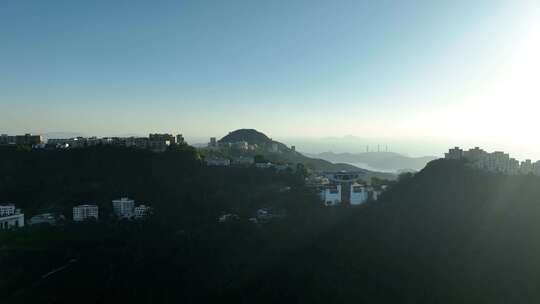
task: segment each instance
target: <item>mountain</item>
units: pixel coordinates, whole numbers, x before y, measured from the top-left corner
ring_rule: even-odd
[[[53,139],[58,139],[71,138],[80,137],[84,136],[84,134],[76,132],[50,132],[42,134],[44,140]],[[38,134],[40,133],[36,133],[34,134]]]
[[[231,143],[245,141],[251,144],[256,144],[261,145],[269,144],[273,143],[272,139],[260,132],[254,129],[240,129],[229,133],[229,134],[219,140],[220,143]]]
[[[355,153],[343,153],[323,152],[325,153],[313,154],[307,154],[308,156],[320,158],[328,161],[355,164],[365,164],[373,168],[378,168],[384,170],[400,171],[405,170],[411,170],[418,171],[422,169],[431,161],[432,161],[438,158],[434,156],[414,157],[410,157],[391,152],[377,152]]]
[[[244,141],[250,144],[259,146],[259,149],[253,152],[244,152],[244,154],[258,154],[262,155],[267,159],[271,161],[281,161],[291,163],[300,163],[310,169],[317,171],[356,171],[363,172],[366,180],[374,177],[392,180],[396,178],[395,174],[372,171],[359,168],[353,165],[341,162],[335,162],[315,157],[309,157],[291,149],[284,144],[273,140],[263,133],[253,129],[240,129],[231,132],[227,135],[219,140],[220,143],[232,143]],[[269,152],[268,147],[272,144],[277,144],[279,153]]]

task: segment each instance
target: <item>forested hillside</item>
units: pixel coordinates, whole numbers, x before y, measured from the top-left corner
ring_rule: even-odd
[[[90,148],[67,150],[38,150],[28,151],[16,149],[0,149],[0,202],[12,202],[29,214],[48,210],[57,211],[69,215],[73,206],[85,203],[93,203],[99,205],[104,215],[111,211],[111,201],[122,196],[128,196],[140,202],[146,203],[154,207],[157,214],[188,220],[200,220],[209,216],[213,217],[224,211],[250,212],[278,200],[273,196],[281,187],[302,185],[302,176],[287,174],[279,174],[271,170],[206,167],[194,149],[188,146],[173,149],[164,153],[154,153],[146,150],[130,149],[106,146],[99,146]]]
[[[305,303],[536,303],[530,299],[540,299],[537,282],[540,271],[540,203],[540,178],[529,176],[511,176],[495,175],[472,169],[462,162],[441,160],[432,162],[417,175],[402,175],[379,202],[354,208],[321,208],[314,193],[304,187],[300,176],[253,169],[216,169],[202,167],[193,151],[173,151],[161,155],[131,150],[141,158],[136,161],[124,155],[127,151],[87,150],[73,160],[73,165],[92,159],[87,153],[104,153],[113,160],[93,162],[101,170],[87,172],[108,172],[97,177],[80,173],[85,185],[104,190],[103,202],[117,195],[113,186],[118,183],[134,194],[156,204],[157,216],[141,223],[111,221],[51,228],[30,228],[0,234],[3,297],[14,303],[71,303],[94,303],[114,300],[135,303],[177,302],[192,303],[210,302]],[[17,170],[2,171],[3,186],[0,194],[8,198],[23,197],[33,198],[24,189],[42,190],[52,196],[65,191],[44,190],[57,184],[34,177],[19,189]],[[273,222],[255,225],[246,218],[260,205],[286,210],[287,216]],[[233,210],[241,215],[241,220],[219,224],[216,219],[221,210]],[[30,152],[17,152],[28,175],[38,164],[28,162]],[[111,173],[125,166],[138,165],[142,158],[146,165],[125,175]],[[65,270],[42,280],[41,275],[72,260]],[[67,177],[61,181],[69,182],[70,170],[59,170]],[[89,289],[94,291],[81,299],[79,293]],[[110,174],[116,177],[111,182],[101,180]],[[282,185],[291,186],[291,191],[280,191]],[[40,189],[39,183],[44,183],[48,186]]]

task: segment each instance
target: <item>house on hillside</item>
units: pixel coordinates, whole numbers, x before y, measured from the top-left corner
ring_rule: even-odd
[[[351,188],[350,201],[351,205],[360,205],[367,202],[369,198],[369,193],[367,188],[360,184],[353,184]]]
[[[42,213],[34,216],[29,219],[27,223],[29,225],[38,225],[47,224],[53,226],[57,225],[59,221],[61,221],[65,220],[65,219],[63,215],[59,215],[55,213]]]
[[[330,184],[322,187],[320,194],[321,198],[326,206],[336,206],[341,204],[341,185],[339,184]]]

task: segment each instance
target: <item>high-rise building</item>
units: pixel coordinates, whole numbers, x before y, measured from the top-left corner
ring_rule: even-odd
[[[211,137],[210,140],[209,144],[208,142],[208,147],[211,148],[216,148],[217,146],[217,141],[215,137]]]
[[[463,158],[464,152],[463,150],[458,147],[456,147],[454,148],[449,150],[449,152],[445,154],[445,158],[448,159],[459,160]]]
[[[540,163],[534,163],[530,160],[527,160],[521,163],[514,158],[511,158],[509,154],[499,151],[489,153],[477,147],[468,151],[464,151],[457,147],[456,148],[450,149],[448,153],[444,154],[446,159],[464,159],[472,166],[476,168],[490,172],[512,175],[521,174],[533,174],[540,175]]]

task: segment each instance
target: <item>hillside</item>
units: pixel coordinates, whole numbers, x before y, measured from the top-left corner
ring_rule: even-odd
[[[291,163],[300,163],[310,169],[317,171],[358,171],[364,173],[364,177],[367,181],[373,177],[392,180],[396,178],[394,174],[371,171],[359,168],[353,165],[342,162],[333,162],[319,158],[311,158],[291,149],[282,143],[271,139],[265,134],[253,129],[240,129],[230,133],[218,141],[221,143],[233,143],[241,141],[245,141],[249,143],[258,145],[260,149],[249,152],[241,152],[244,154],[254,155],[258,154],[262,155],[267,159],[271,161],[279,161]],[[268,152],[267,147],[274,143],[278,145],[279,153]]]
[[[272,286],[272,291],[255,293],[262,298],[271,298],[276,302],[286,297],[275,296],[291,289],[302,295],[311,294],[302,300],[308,302],[363,303],[534,303],[540,296],[536,283],[540,270],[540,246],[538,242],[540,235],[540,178],[532,176],[508,176],[492,175],[469,168],[462,163],[439,160],[430,163],[423,171],[412,177],[404,178],[388,191],[381,202],[350,211],[348,216],[300,251],[289,261],[252,286]]]
[[[96,146],[90,148],[66,150],[33,150],[29,151],[12,148],[0,148],[0,202],[14,202],[30,216],[43,210],[53,210],[69,215],[73,206],[85,203],[95,203],[107,213],[111,208],[111,200],[124,196],[129,196],[153,206],[158,213],[175,215],[176,220],[185,219],[207,221],[209,214],[200,211],[200,205],[217,211],[211,218],[217,217],[220,211],[246,212],[258,207],[267,200],[256,197],[267,193],[269,189],[278,188],[286,181],[297,184],[302,181],[302,177],[291,175],[279,175],[269,170],[263,170],[231,168],[209,168],[202,163],[195,149],[187,146],[161,153],[155,153],[146,150],[108,146]],[[251,198],[243,197],[239,190],[248,186],[251,190]],[[198,193],[207,193],[203,198]]]
[[[166,200],[168,214],[161,213],[149,224],[130,223],[74,225],[65,228],[23,230],[9,234],[0,233],[3,250],[0,265],[8,280],[0,280],[0,287],[10,287],[0,297],[16,294],[10,303],[67,303],[71,302],[94,303],[106,298],[133,303],[210,303],[215,301],[270,303],[533,303],[540,298],[537,282],[540,271],[540,220],[540,178],[532,176],[502,176],[475,170],[458,161],[436,160],[416,175],[404,176],[382,197],[382,201],[355,208],[321,208],[314,195],[297,183],[290,193],[282,193],[264,190],[267,183],[289,183],[295,181],[260,170],[211,170],[198,178],[206,168],[188,165],[196,159],[187,156],[181,163],[187,164],[178,176],[191,176],[187,179],[173,180],[157,179],[155,192],[175,200]],[[289,208],[289,217],[268,225],[256,225],[248,221],[225,224],[215,222],[216,211],[224,207],[258,205],[262,199],[268,204],[280,202]],[[47,280],[39,280],[42,274],[65,263],[66,258],[76,260],[70,268]],[[80,300],[80,290],[97,289]],[[29,186],[10,183],[11,187],[24,191]],[[185,204],[191,205],[191,212],[184,216],[178,213],[187,211]],[[176,190],[187,195],[176,196]]]
[[[365,164],[371,167],[387,170],[401,171],[402,170],[409,170],[420,171],[431,161],[432,161],[438,158],[433,156],[417,157],[410,157],[391,152],[376,152],[354,153],[342,153],[324,152],[317,154],[307,154],[308,156],[320,158],[328,161],[353,164]]]
[[[356,276],[374,279],[369,285],[371,292],[382,292],[378,298],[400,302],[415,303],[532,303],[531,299],[540,299],[540,294],[534,282],[539,274],[540,256],[540,246],[537,241],[540,236],[540,178],[533,176],[507,176],[490,174],[470,168],[461,162],[438,160],[429,164],[423,171],[411,178],[404,179],[387,193],[380,204],[371,206],[364,212],[359,213],[327,236],[328,246],[334,250],[321,250],[331,256],[326,280],[336,277],[345,278],[341,290],[345,293],[353,288]],[[358,269],[357,273],[331,269],[345,264],[351,269]],[[362,299],[361,291],[349,295],[353,298]],[[379,266],[367,266],[370,262]]]

